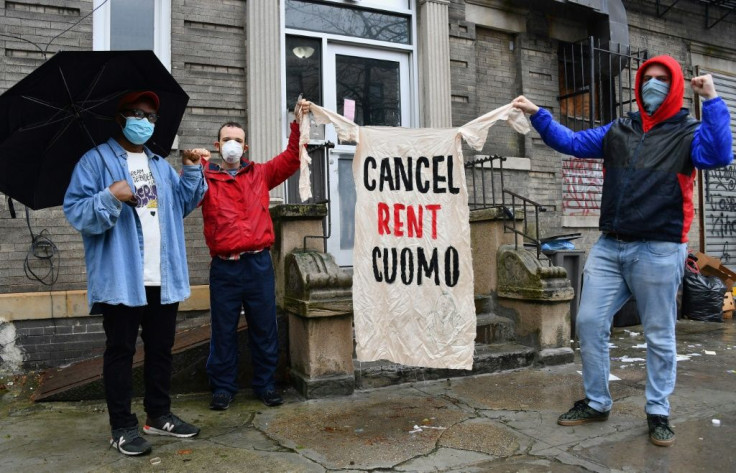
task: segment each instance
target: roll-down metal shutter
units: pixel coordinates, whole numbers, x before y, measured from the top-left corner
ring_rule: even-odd
[[[700,183],[702,191],[701,227],[702,243],[702,250],[708,255],[720,258],[722,262],[732,270],[736,270],[736,164],[732,164],[727,167],[701,172]],[[717,93],[724,99],[731,113],[730,122],[732,132],[736,137],[736,76],[708,70],[703,68],[697,68],[697,74],[702,75],[707,73],[712,74]]]

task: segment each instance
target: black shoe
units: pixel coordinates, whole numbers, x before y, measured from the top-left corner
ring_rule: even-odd
[[[563,426],[573,426],[596,421],[606,421],[609,416],[609,412],[600,412],[588,406],[589,399],[584,399],[575,402],[574,406],[567,412],[559,416],[557,423]]]
[[[269,390],[258,394],[258,398],[267,406],[271,407],[276,406],[283,404],[283,399],[277,392],[273,390]]]
[[[191,424],[185,422],[172,413],[170,413],[155,419],[147,418],[146,423],[143,429],[144,433],[149,434],[171,436],[181,438],[187,438],[195,436],[200,432],[200,429]]]
[[[144,455],[150,453],[152,448],[151,444],[141,436],[138,429],[138,425],[128,428],[112,429],[112,437],[110,441],[110,447],[116,449],[122,454],[131,456]]]
[[[658,446],[671,446],[675,441],[675,434],[669,425],[667,416],[650,414],[647,414],[648,427],[649,431],[649,437],[652,443]]]
[[[223,410],[227,410],[233,398],[229,393],[222,392],[218,392],[213,394],[211,402],[209,406],[210,409],[222,411]]]

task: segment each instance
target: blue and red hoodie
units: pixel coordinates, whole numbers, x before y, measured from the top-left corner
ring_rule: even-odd
[[[603,158],[604,179],[599,228],[603,233],[611,232],[647,240],[685,242],[694,216],[693,199],[693,186],[696,169],[709,169],[729,165],[733,158],[729,111],[720,96],[702,103],[702,123],[690,117],[687,109],[683,108],[684,78],[679,64],[671,57],[664,55],[654,57],[643,63],[636,74],[635,93],[640,112],[632,112],[604,126],[578,132],[574,132],[554,121],[550,113],[542,109],[531,117],[532,124],[547,145],[559,152],[582,158]],[[669,71],[671,79],[669,92],[662,104],[650,116],[644,109],[640,91],[644,72],[651,64],[660,64]]]

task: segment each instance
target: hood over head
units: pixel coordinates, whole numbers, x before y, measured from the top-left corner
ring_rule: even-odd
[[[636,101],[642,118],[643,128],[645,132],[652,128],[655,125],[670,118],[679,112],[683,105],[684,85],[684,78],[680,64],[673,58],[667,55],[660,55],[649,59],[642,64],[637,71],[635,82],[635,91]],[[654,113],[650,116],[645,110],[641,96],[641,87],[643,83],[643,76],[647,68],[653,64],[659,64],[669,71],[671,80],[668,95]]]

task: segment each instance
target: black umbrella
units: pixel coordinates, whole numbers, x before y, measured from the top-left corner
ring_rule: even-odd
[[[114,120],[117,104],[122,95],[130,91],[153,90],[160,98],[159,119],[156,123],[153,137],[145,144],[155,153],[165,156],[169,154],[189,97],[161,63],[152,51],[83,51],[58,53],[0,96],[0,191],[34,210],[61,205],[75,164],[86,151],[119,134],[120,128]],[[111,173],[116,180],[124,177]]]

